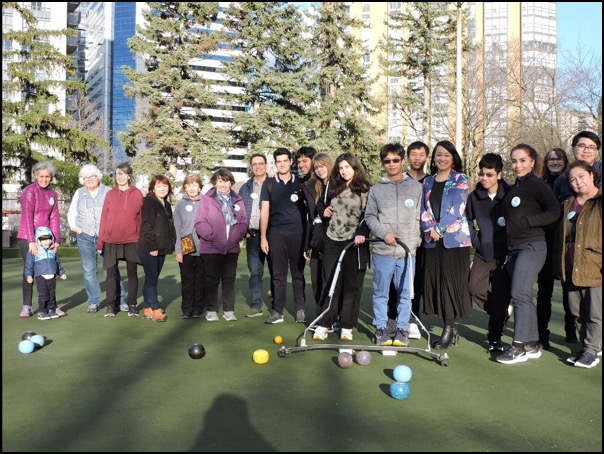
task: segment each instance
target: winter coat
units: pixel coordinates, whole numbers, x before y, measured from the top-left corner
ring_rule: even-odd
[[[246,235],[248,226],[248,222],[243,199],[235,192],[231,189],[232,207],[232,212],[237,223],[231,226],[227,237],[227,225],[219,202],[217,198],[217,193],[216,188],[211,188],[203,197],[197,212],[195,224],[195,228],[200,238],[200,250],[201,254],[217,254],[240,253],[240,242]]]
[[[35,236],[35,232],[38,227],[44,226],[49,227],[56,241],[60,240],[60,219],[58,207],[58,200],[56,192],[48,187],[44,189],[40,187],[38,183],[34,182],[23,189],[20,199],[21,209],[21,219],[18,230],[17,238],[26,240],[30,243],[36,241]]]
[[[564,283],[570,278],[575,286],[582,287],[602,287],[602,190],[600,189],[594,198],[587,200],[576,221],[576,227],[574,261],[572,265],[572,276],[566,276],[566,270],[571,267],[565,263],[566,257],[566,238],[571,225],[567,215],[573,208],[576,197],[572,196],[563,203],[563,214],[559,223],[554,251],[555,269]]]
[[[138,243],[138,252],[143,254],[147,254],[153,251],[158,251],[158,255],[165,255],[173,253],[175,249],[176,235],[173,216],[171,206],[166,200],[164,206],[155,195],[150,193],[145,198],[142,205],[141,214],[142,221]]]
[[[35,277],[43,275],[64,275],[65,271],[60,262],[58,255],[54,252],[54,248],[45,249],[41,244],[38,237],[49,235],[53,237],[53,245],[55,241],[54,235],[48,227],[39,227],[35,233],[36,240],[38,248],[38,254],[34,256],[31,252],[28,252],[25,262],[24,275],[26,277],[30,276]]]

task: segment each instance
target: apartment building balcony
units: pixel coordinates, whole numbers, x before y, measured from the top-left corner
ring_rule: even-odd
[[[69,55],[73,54],[77,49],[79,44],[79,37],[77,36],[71,36],[66,38],[66,53]]]
[[[67,2],[67,10],[69,13],[73,12],[79,7],[81,2]]]
[[[81,14],[79,10],[78,11],[70,13],[68,13],[67,20],[67,27],[72,28],[76,28],[79,26],[81,18]]]

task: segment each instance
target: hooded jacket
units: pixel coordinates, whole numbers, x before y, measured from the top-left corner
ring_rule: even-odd
[[[25,263],[24,272],[24,277],[35,277],[43,275],[64,275],[65,271],[54,251],[53,247],[46,249],[42,246],[39,237],[50,235],[52,238],[54,246],[55,239],[51,230],[47,227],[42,226],[36,229],[35,236],[38,248],[38,254],[34,256],[31,252],[28,252]]]
[[[368,227],[377,238],[383,239],[387,233],[394,232],[399,238],[409,249],[412,256],[416,256],[416,250],[421,244],[420,219],[420,208],[422,193],[422,185],[407,174],[403,174],[403,179],[394,181],[384,177],[376,184],[370,188],[365,213],[365,221]],[[406,256],[405,251],[401,245],[392,246],[382,243],[375,243],[373,247],[373,253],[398,259]]]
[[[193,256],[200,256],[200,241],[196,231],[195,230],[195,221],[196,215],[201,199],[201,194],[197,200],[193,201],[185,191],[180,201],[179,200],[175,206],[173,215],[174,217],[174,225],[176,233],[175,253],[177,254],[182,253],[182,247],[179,239],[191,234],[196,248],[196,252],[189,254]]]

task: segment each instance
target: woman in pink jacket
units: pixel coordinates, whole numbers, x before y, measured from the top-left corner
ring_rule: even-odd
[[[218,286],[222,281],[223,313],[223,318],[228,321],[235,321],[236,317],[234,312],[235,298],[235,281],[238,257],[240,252],[240,243],[247,234],[248,222],[243,199],[231,189],[235,181],[231,172],[225,168],[219,168],[211,178],[211,184],[215,186],[203,196],[196,215],[195,228],[200,238],[200,251],[206,270],[206,294],[207,306],[206,321],[218,321]]]
[[[55,239],[54,250],[56,254],[60,239],[60,224],[57,193],[49,187],[56,173],[54,165],[50,162],[41,162],[33,166],[32,177],[35,181],[23,189],[20,199],[22,213],[17,236],[18,242],[24,262],[29,251],[36,257],[38,249],[34,233],[38,227],[49,227]],[[24,275],[23,280],[23,304],[20,318],[28,318],[33,315],[32,302],[33,283],[28,283]],[[67,314],[57,307],[56,314],[63,317]]]

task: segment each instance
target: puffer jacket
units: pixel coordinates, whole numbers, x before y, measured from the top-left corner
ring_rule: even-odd
[[[48,187],[44,189],[40,187],[38,183],[36,181],[23,189],[20,199],[21,209],[22,214],[17,237],[19,239],[24,239],[31,243],[36,241],[35,236],[35,230],[39,227],[44,226],[49,227],[56,241],[60,240],[60,220],[58,206],[58,201],[56,192]]]

